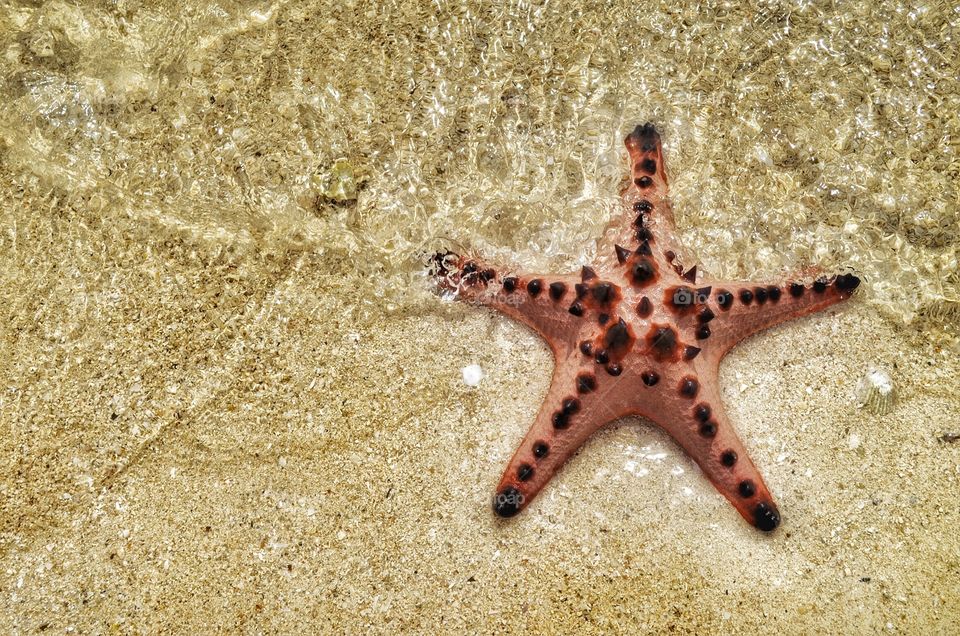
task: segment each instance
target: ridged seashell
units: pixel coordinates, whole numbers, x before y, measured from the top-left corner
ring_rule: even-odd
[[[896,399],[894,382],[888,373],[880,369],[870,368],[866,374],[860,381],[857,388],[857,395],[860,408],[864,408],[873,413],[883,415],[889,412],[892,408]]]

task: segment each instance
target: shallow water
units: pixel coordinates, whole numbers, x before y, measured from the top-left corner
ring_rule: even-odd
[[[207,629],[291,630],[310,621],[322,629],[572,629],[785,630],[946,631],[960,615],[956,497],[960,445],[947,441],[958,422],[960,91],[956,50],[960,13],[944,4],[755,5],[384,2],[13,3],[0,7],[0,331],[2,338],[1,624],[9,630],[147,631],[172,620]],[[719,277],[772,279],[811,265],[864,278],[854,306],[777,330],[741,346],[723,367],[729,411],[784,509],[786,527],[773,538],[755,536],[664,435],[632,420],[599,434],[524,515],[507,526],[490,519],[487,497],[547,388],[549,353],[529,332],[483,311],[439,301],[423,275],[423,255],[446,246],[537,269],[573,268],[592,258],[625,174],[624,134],[649,119],[662,131],[685,261]],[[857,407],[857,382],[876,366],[891,374],[897,402],[883,417]],[[473,363],[485,370],[478,388],[464,386],[459,370]]]

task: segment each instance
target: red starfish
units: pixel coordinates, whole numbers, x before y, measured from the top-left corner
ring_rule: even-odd
[[[719,361],[737,343],[762,329],[827,307],[849,297],[861,281],[851,273],[811,283],[765,284],[712,280],[696,283],[696,267],[685,273],[676,262],[675,230],[659,133],[650,123],[636,128],[625,140],[634,177],[622,194],[623,214],[611,233],[617,245],[602,247],[600,261],[593,267],[584,266],[579,274],[555,275],[520,272],[503,275],[481,260],[448,253],[434,256],[440,286],[471,302],[485,304],[527,325],[547,340],[557,361],[549,391],[535,421],[513,457],[498,486],[493,509],[502,517],[514,516],[529,503],[574,452],[602,425],[627,415],[645,416],[668,432],[747,521],[763,531],[773,531],[781,520],[769,491],[722,408],[718,380]]]

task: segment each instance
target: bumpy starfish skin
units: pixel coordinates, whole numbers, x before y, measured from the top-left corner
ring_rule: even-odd
[[[860,282],[852,273],[810,283],[764,284],[714,280],[697,281],[695,269],[684,273],[676,262],[673,217],[667,197],[667,180],[659,134],[650,123],[636,128],[625,140],[632,172],[631,184],[622,192],[623,216],[612,229],[615,245],[604,247],[602,261],[575,274],[502,273],[478,259],[448,253],[434,256],[439,285],[466,301],[487,305],[529,326],[546,340],[554,353],[556,364],[551,385],[535,421],[510,462],[497,489],[493,511],[510,518],[524,508],[593,432],[608,422],[633,414],[648,418],[668,432],[747,521],[763,531],[773,531],[781,519],[769,491],[725,413],[721,403],[718,379],[719,360],[738,342],[762,329],[824,308],[848,298]]]

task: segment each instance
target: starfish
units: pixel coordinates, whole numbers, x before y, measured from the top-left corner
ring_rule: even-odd
[[[663,428],[700,467],[705,475],[751,525],[768,533],[780,525],[780,514],[768,489],[724,411],[720,398],[719,363],[731,347],[760,330],[825,308],[850,297],[861,280],[852,274],[817,278],[812,282],[759,283],[705,279],[697,282],[696,266],[685,272],[677,259],[678,248],[660,136],[651,123],[636,127],[625,139],[632,177],[621,193],[622,207],[602,241],[599,262],[563,276],[510,270],[501,272],[481,259],[447,252],[433,256],[433,272],[441,288],[463,300],[490,307],[530,327],[548,343],[556,360],[552,381],[536,419],[513,456],[497,488],[492,509],[501,517],[512,517],[529,504],[568,459],[599,427],[625,416],[642,416]]]

